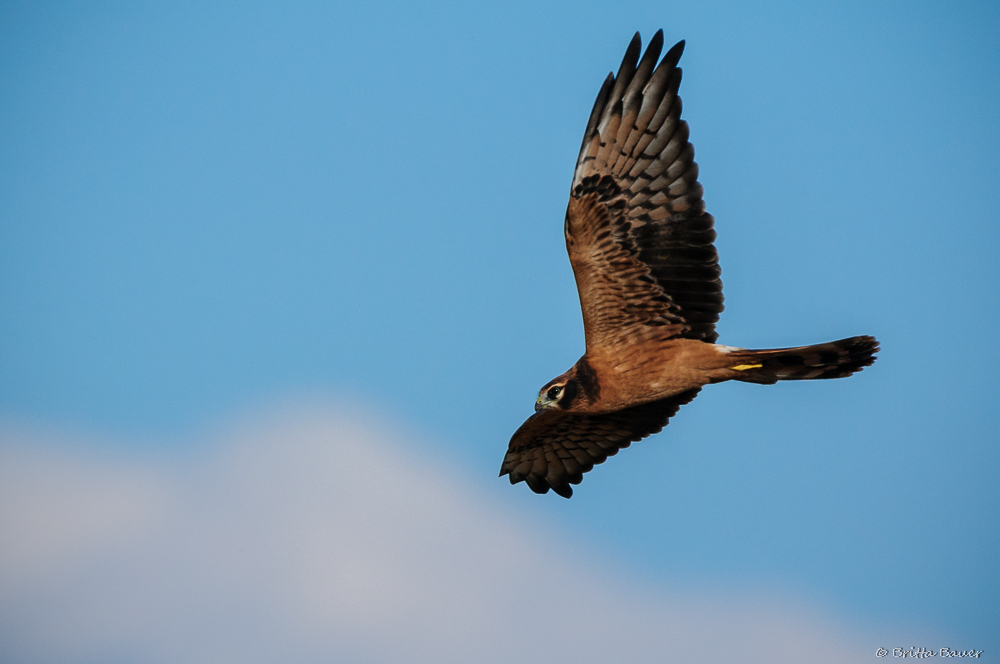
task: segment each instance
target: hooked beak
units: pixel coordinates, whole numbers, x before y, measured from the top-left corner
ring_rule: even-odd
[[[534,408],[535,412],[539,412],[544,409],[545,405],[542,396],[539,396],[535,403]]]

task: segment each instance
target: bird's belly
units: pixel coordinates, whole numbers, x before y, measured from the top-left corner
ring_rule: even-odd
[[[606,411],[615,410],[675,395],[712,382],[712,376],[718,356],[711,344],[690,340],[675,339],[661,344],[630,348],[618,353],[614,359],[595,367],[598,373],[601,390],[601,404]]]

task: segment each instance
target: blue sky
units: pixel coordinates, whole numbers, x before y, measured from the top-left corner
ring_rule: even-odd
[[[512,516],[641,585],[792,597],[880,635],[898,627],[951,640],[894,645],[1000,650],[999,417],[995,387],[1000,189],[1000,9],[992,3],[615,3],[342,5],[5,3],[0,10],[0,404],[7,447],[75,449],[113,459],[196,457],[215,440],[208,432],[239,427],[283,403],[355,404],[356,419],[391,430]],[[732,383],[708,388],[659,435],[634,446],[587,476],[571,501],[536,495],[495,478],[509,436],[529,413],[539,386],[569,367],[583,351],[582,323],[561,229],[572,169],[593,97],[637,29],[646,40],[661,26],[668,44],[686,38],[681,92],[709,212],[715,215],[727,308],[719,325],[721,343],[776,348],[873,333],[884,347],[877,365],[848,380],[757,386]]]

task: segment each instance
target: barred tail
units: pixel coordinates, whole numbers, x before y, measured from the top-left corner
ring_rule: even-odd
[[[772,384],[780,380],[824,379],[846,377],[873,363],[880,344],[872,336],[859,336],[822,344],[792,348],[764,350],[741,350],[732,352],[729,357],[733,360],[733,369],[739,372],[733,379],[754,383]]]

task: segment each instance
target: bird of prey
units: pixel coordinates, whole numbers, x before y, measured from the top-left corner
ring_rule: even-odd
[[[568,499],[584,474],[633,442],[660,431],[681,406],[690,402],[704,385],[730,380],[770,385],[779,380],[824,379],[846,377],[873,363],[880,346],[872,336],[860,336],[816,345],[782,349],[754,350],[717,344],[715,325],[724,306],[712,216],[706,212],[687,124],[681,118],[679,59],[685,42],[676,43],[660,61],[662,30],[655,34],[642,58],[640,34],[634,35],[616,76],[609,74],[600,90],[588,122],[573,177],[564,226],[566,243],[580,298],[585,330],[586,352],[572,368],[542,386],[532,416],[514,433],[500,471],[513,484],[523,481],[536,493],[552,491]]]

